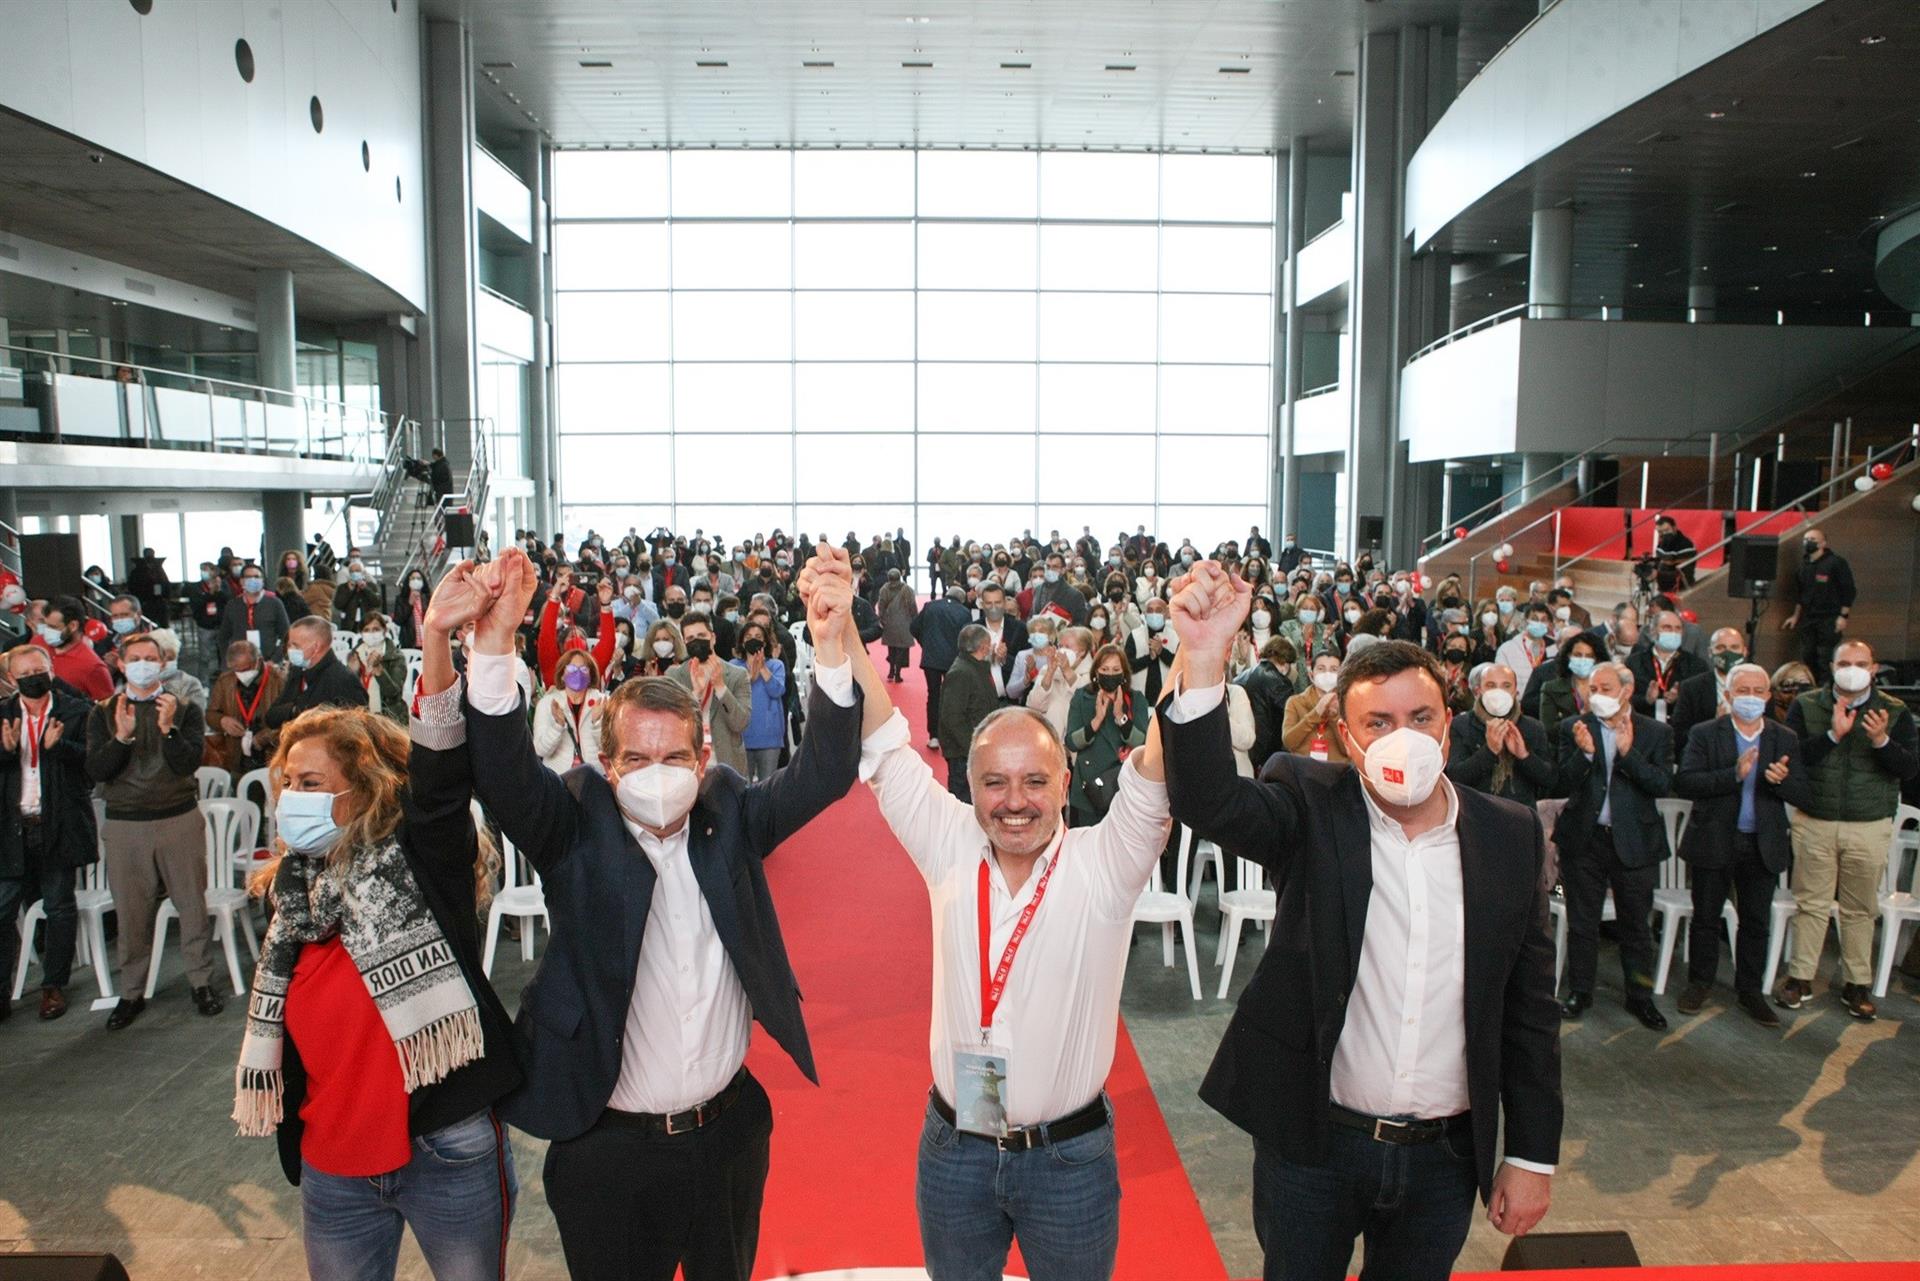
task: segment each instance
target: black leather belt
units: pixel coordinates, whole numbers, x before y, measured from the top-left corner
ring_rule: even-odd
[[[1446,1118],[1412,1120],[1383,1118],[1354,1111],[1333,1102],[1330,1106],[1330,1116],[1334,1124],[1366,1133],[1376,1141],[1399,1145],[1416,1145],[1438,1141],[1456,1126],[1466,1128],[1470,1114],[1464,1113]]]
[[[655,1114],[628,1112],[608,1107],[601,1118],[604,1123],[625,1128],[639,1129],[651,1135],[669,1136],[687,1133],[703,1128],[718,1119],[740,1096],[747,1076],[743,1066],[722,1091],[711,1099],[688,1110],[671,1114]]]
[[[930,1102],[937,1115],[963,1137],[993,1143],[1003,1151],[1027,1151],[1070,1140],[1106,1126],[1110,1123],[1104,1094],[1097,1097],[1085,1107],[1051,1122],[1011,1129],[1005,1136],[996,1138],[958,1129],[955,1112],[935,1090],[930,1090]]]

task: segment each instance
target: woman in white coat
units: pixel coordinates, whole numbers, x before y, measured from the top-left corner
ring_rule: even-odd
[[[1091,680],[1091,653],[1098,646],[1091,632],[1085,627],[1068,627],[1061,630],[1050,650],[1047,663],[1037,671],[1027,688],[1025,702],[1030,709],[1041,712],[1064,738],[1073,694]]]
[[[534,748],[548,768],[561,775],[583,764],[600,771],[601,708],[607,698],[598,666],[590,653],[582,648],[563,651],[556,672],[557,682],[543,693],[533,716],[531,728]]]

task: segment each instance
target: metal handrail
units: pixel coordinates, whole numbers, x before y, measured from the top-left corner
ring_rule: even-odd
[[[1497,325],[1506,319],[1518,316],[1528,311],[1531,304],[1522,303],[1513,305],[1464,325],[1431,342],[1417,351],[1403,363],[1409,365],[1431,352],[1479,330]]]
[[[193,373],[141,365],[126,361],[0,343],[0,351],[49,364],[55,374],[63,371],[60,362],[99,366],[113,376],[124,370],[134,375],[129,384],[143,389],[143,407],[155,434],[144,439],[152,443],[169,443],[159,434],[160,418],[150,393],[180,384],[213,398],[298,408],[302,415],[302,434],[296,456],[321,452],[320,446],[337,440],[344,455],[355,461],[373,461],[372,433],[376,430],[390,437],[392,425],[382,411],[344,402]],[[242,436],[237,445],[229,438],[224,439],[209,406],[208,440],[184,442],[215,452],[231,451],[276,453],[272,435],[263,433],[257,451],[246,418],[241,419]],[[343,429],[338,438],[315,434],[316,424],[324,428],[332,420]],[[344,430],[349,419],[360,419],[366,430],[351,434]],[[53,424],[55,441],[61,438],[57,414]],[[103,381],[120,381],[116,376]]]
[[[480,418],[468,420],[471,432],[470,461],[463,489],[458,493],[445,495],[435,503],[434,512],[421,536],[411,548],[399,574],[388,581],[403,583],[415,568],[421,568],[431,582],[444,569],[445,551],[444,539],[447,514],[463,507],[475,517],[477,539],[490,487],[489,447],[492,430],[492,419]]]
[[[1503,514],[1508,507],[1521,505],[1539,495],[1526,493],[1551,476],[1555,485],[1566,482],[1566,469],[1602,453],[1612,452],[1620,444],[1658,439],[1665,444],[1660,456],[1671,456],[1677,447],[1723,436],[1729,452],[1737,453],[1747,445],[1746,436],[1778,433],[1781,420],[1800,412],[1802,405],[1845,390],[1920,346],[1920,330],[1915,330],[1876,357],[1870,370],[1853,378],[1850,371],[1823,377],[1817,385],[1804,389],[1728,430],[1713,429],[1678,438],[1649,438],[1615,435],[1563,461],[1554,469],[1508,493],[1495,498],[1465,516],[1450,522],[1422,540],[1422,555],[1431,555],[1453,540],[1451,529],[1465,525],[1471,534],[1481,532],[1476,523],[1489,516]],[[1603,486],[1597,486],[1571,500],[1576,504]]]
[[[0,568],[6,568],[21,580],[23,591],[26,587],[24,564],[19,542],[27,534],[5,521],[0,519]],[[83,578],[79,599],[94,617],[105,618],[109,615],[108,605],[117,597],[131,594],[102,587],[91,580]],[[142,607],[141,618],[150,630],[166,625],[145,614]]]
[[[1822,491],[1834,489],[1868,473],[1874,465],[1887,460],[1902,451],[1913,447],[1914,441],[1910,438],[1893,443],[1877,453],[1869,447],[1863,460],[1828,478],[1795,499],[1768,512],[1759,523],[1763,524],[1777,517],[1798,511],[1803,514],[1802,524],[1812,523],[1816,513],[1805,510],[1807,504],[1816,498]],[[1703,549],[1697,549],[1692,559],[1696,563],[1715,552],[1723,551],[1739,533],[1727,536]],[[1906,468],[1911,469],[1916,463],[1909,463]]]
[[[385,531],[391,527],[395,511],[404,494],[404,475],[403,461],[417,446],[419,424],[416,420],[401,418],[389,433],[388,447],[376,485],[368,493],[347,495],[330,523],[322,531],[323,536],[337,532],[341,534],[338,545],[344,549],[353,549],[352,529],[348,523],[354,507],[372,508],[376,514],[375,543],[380,542]]]

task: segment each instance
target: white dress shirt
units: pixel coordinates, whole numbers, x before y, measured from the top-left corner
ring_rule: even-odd
[[[1001,663],[997,655],[997,650],[1004,640],[1004,619],[998,624],[986,621],[983,617],[981,625],[988,631],[990,642],[990,649],[987,661],[996,695],[1002,698],[1007,698],[1005,676]]]
[[[929,1049],[936,1088],[949,1104],[954,1100],[953,1049],[980,1049],[981,986],[978,929],[978,868],[988,866],[991,895],[990,957],[996,965],[1047,867],[1059,862],[1012,967],[993,1025],[993,1044],[1008,1053],[1007,1122],[1016,1127],[1054,1121],[1084,1107],[1099,1095],[1111,1067],[1133,908],[1165,845],[1169,826],[1165,784],[1148,781],[1135,766],[1122,769],[1116,797],[1106,817],[1094,827],[1062,829],[1016,893],[1010,890],[970,805],[951,797],[910,742],[906,720],[898,712],[864,742],[861,772],[873,788],[883,816],[927,882],[932,908],[934,973]]]
[[[1443,774],[1439,782],[1448,797],[1445,822],[1410,840],[1399,822],[1386,815],[1363,785],[1371,836],[1371,889],[1358,969],[1331,1067],[1330,1093],[1335,1104],[1374,1116],[1432,1119],[1456,1115],[1470,1109],[1465,1026],[1465,927],[1457,794]],[[1226,694],[1225,684],[1177,692],[1167,712],[1175,723],[1188,723],[1215,709]],[[1552,1174],[1554,1166],[1507,1157],[1508,1162],[1534,1172]]]
[[[54,720],[52,695],[48,694],[40,718],[30,716],[25,699],[20,699],[21,719],[17,728],[19,736],[18,757],[22,774],[19,808],[22,815],[39,815],[42,807],[41,762],[45,749],[40,745],[49,724]],[[38,730],[39,738],[35,738],[29,731],[31,727]]]
[[[621,1044],[621,1069],[608,1106],[621,1111],[663,1114],[688,1110],[718,1095],[743,1065],[749,1044],[752,1012],[740,980],[720,938],[689,859],[690,819],[668,837],[657,837],[623,814],[623,820],[657,873]],[[518,706],[512,655],[471,654],[467,662],[468,700],[475,709],[487,715],[507,715]],[[845,660],[836,668],[815,667],[813,680],[842,708],[854,705],[851,662]]]

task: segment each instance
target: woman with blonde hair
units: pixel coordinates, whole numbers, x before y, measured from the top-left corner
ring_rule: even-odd
[[[315,1281],[392,1277],[404,1228],[410,1225],[430,1268],[440,1278],[502,1277],[517,1184],[506,1134],[493,1109],[521,1080],[508,1016],[481,971],[477,905],[491,882],[491,848],[472,824],[461,693],[443,645],[427,647],[425,687],[442,691],[423,700],[410,732],[360,707],[311,709],[284,728],[271,766],[280,857],[254,880],[275,907],[255,973],[236,1081],[235,1119],[243,1136],[275,1135],[285,1176],[301,1189],[306,1263]],[[464,621],[457,606],[485,590],[466,581],[463,565],[432,602],[427,625],[445,635]]]
[[[658,619],[647,630],[645,643],[639,656],[643,666],[642,676],[665,676],[677,665],[685,661],[686,651],[678,626],[668,619]]]

